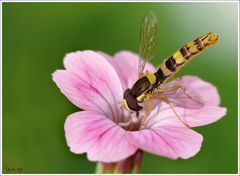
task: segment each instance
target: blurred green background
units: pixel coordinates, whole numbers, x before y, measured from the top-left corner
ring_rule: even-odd
[[[23,173],[93,173],[95,169],[95,163],[87,161],[86,155],[75,155],[70,152],[65,141],[63,126],[68,115],[79,110],[62,95],[52,79],[51,74],[57,69],[63,68],[62,60],[65,54],[72,51],[90,49],[103,51],[110,54],[123,50],[137,51],[140,24],[145,13],[150,9],[157,14],[159,25],[159,40],[157,54],[152,63],[157,66],[165,58],[188,42],[208,32],[214,32],[220,35],[220,42],[190,62],[178,75],[196,75],[216,85],[221,96],[221,105],[228,108],[227,116],[212,125],[194,128],[204,136],[203,149],[193,158],[186,160],[171,160],[150,154],[145,153],[143,162],[142,173],[237,173],[237,129],[238,125],[237,104],[237,3],[17,3],[3,2],[3,122],[3,172],[7,174],[7,168],[22,168]]]

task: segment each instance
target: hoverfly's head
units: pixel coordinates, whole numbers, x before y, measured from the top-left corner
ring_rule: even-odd
[[[215,45],[213,44],[217,43],[219,37],[217,37],[219,36],[211,32],[209,33],[208,33],[205,39],[206,44],[209,45]]]
[[[126,109],[132,110],[133,111],[137,111],[135,112],[142,110],[143,108],[143,107],[138,105],[137,99],[133,96],[131,89],[126,89],[124,93],[123,99],[124,97],[123,103],[123,107]]]

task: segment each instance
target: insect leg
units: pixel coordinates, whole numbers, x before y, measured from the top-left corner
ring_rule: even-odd
[[[191,128],[189,125],[184,122],[174,109],[172,105],[170,105],[172,104],[168,102],[164,102],[167,103],[172,110],[176,116],[187,128]]]
[[[174,113],[180,122],[182,122],[187,128],[191,128],[189,125],[184,122],[184,120],[182,120],[182,119],[177,113],[166,96],[162,94],[157,94],[159,95],[155,95],[150,98],[150,99],[154,99],[161,100],[167,104],[168,104],[171,109]]]
[[[187,97],[184,98],[189,98],[190,99],[196,103],[201,105],[202,103],[193,98],[191,95],[186,92],[186,88],[182,86],[176,85],[169,87],[163,86],[165,85],[160,85],[158,90],[162,92],[162,93],[167,92],[173,92],[173,93],[178,90],[182,90],[182,94],[183,94]],[[183,98],[185,97],[174,97],[177,98]]]
[[[144,127],[143,123],[144,124],[148,116],[151,111],[153,104],[153,99],[148,99],[146,103],[147,103],[144,113],[143,119],[142,119],[141,123],[140,128],[143,128]]]

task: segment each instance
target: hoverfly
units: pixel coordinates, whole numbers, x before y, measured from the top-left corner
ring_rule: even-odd
[[[171,56],[163,61],[163,62],[155,73],[143,73],[145,66],[147,61],[149,61],[153,58],[156,49],[158,30],[157,21],[156,17],[153,12],[148,12],[145,16],[143,20],[140,33],[139,50],[138,80],[134,83],[132,87],[125,90],[123,97],[123,104],[124,108],[129,110],[133,112],[139,113],[144,107],[138,104],[146,102],[148,100],[156,99],[161,100],[168,104],[174,112],[178,119],[188,127],[189,127],[177,114],[168,98],[164,93],[182,88],[179,86],[164,88],[164,83],[168,82],[184,65],[194,57],[202,52],[210,46],[215,44],[218,40],[218,36],[211,32],[200,37],[190,42],[177,51]],[[186,94],[187,98],[191,98],[191,95]]]

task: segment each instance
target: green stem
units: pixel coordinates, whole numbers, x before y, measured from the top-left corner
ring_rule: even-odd
[[[124,160],[117,162],[112,163],[108,163],[98,162],[96,166],[96,174],[122,174],[131,173],[135,174],[139,173],[142,161],[142,157],[143,153],[141,150],[138,150],[136,153],[129,157]]]

